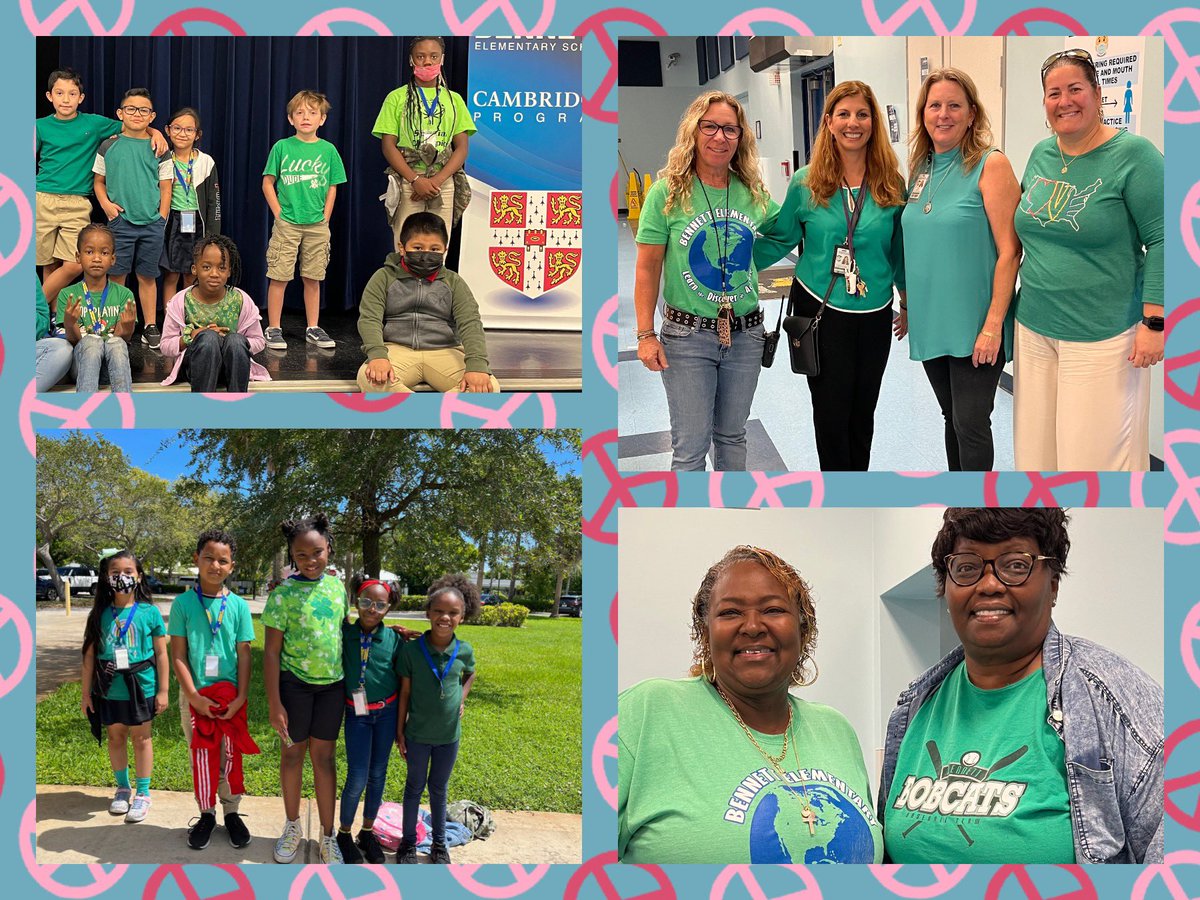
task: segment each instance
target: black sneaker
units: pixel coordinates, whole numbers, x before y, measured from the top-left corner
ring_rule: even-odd
[[[231,846],[235,848],[241,848],[247,846],[251,841],[251,834],[238,813],[233,812],[224,815],[224,823]]]
[[[357,837],[357,846],[362,852],[368,864],[381,864],[385,862],[384,853],[373,831],[366,831],[360,830]]]
[[[451,864],[451,858],[445,843],[433,843],[431,846],[429,857],[431,863],[436,864]]]
[[[212,832],[216,824],[215,814],[211,812],[203,812],[195,823],[189,828],[188,837],[188,846],[195,850],[201,850],[208,847]]]
[[[161,342],[161,332],[156,324],[149,324],[143,330],[141,338],[142,342],[147,344],[152,349],[158,350]]]
[[[361,864],[364,860],[355,845],[352,835],[348,832],[342,831],[339,829],[336,833],[336,842],[341,852],[343,864]]]
[[[415,845],[402,840],[398,848],[395,862],[398,864],[418,864],[417,854]]]

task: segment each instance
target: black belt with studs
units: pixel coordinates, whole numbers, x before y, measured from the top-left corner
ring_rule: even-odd
[[[716,331],[718,319],[701,316],[678,309],[665,304],[664,318],[671,322],[691,328],[698,328]],[[731,330],[736,332],[748,329],[762,323],[765,318],[762,309],[758,308],[742,316],[732,317],[730,321]]]

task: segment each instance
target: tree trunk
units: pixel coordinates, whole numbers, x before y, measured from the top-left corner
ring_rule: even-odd
[[[477,586],[482,594],[484,590],[484,581],[487,558],[487,552],[490,534],[490,531],[485,531],[479,543],[479,561],[477,575]]]
[[[53,585],[60,600],[64,595],[63,583],[54,560],[50,554],[49,543],[38,547],[36,552],[37,560],[47,569]]]
[[[362,536],[362,567],[369,577],[374,578],[379,577],[381,563],[380,546],[381,533],[377,527],[372,527],[364,525],[364,530]]]
[[[511,602],[516,595],[516,586],[517,570],[519,559],[520,544],[523,534],[517,532],[513,550],[512,559],[512,563],[510,571],[510,587],[508,595]]]
[[[556,578],[556,582],[551,611],[550,614],[552,618],[559,618],[559,602],[561,597],[564,577],[564,572],[560,569],[557,574]]]

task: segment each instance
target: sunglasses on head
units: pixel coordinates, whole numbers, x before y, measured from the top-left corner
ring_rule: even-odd
[[[1078,48],[1074,48],[1057,52],[1046,58],[1041,67],[1041,75],[1044,77],[1048,69],[1057,61],[1063,59],[1068,59],[1085,63],[1095,71],[1095,65],[1091,55],[1088,51]]]

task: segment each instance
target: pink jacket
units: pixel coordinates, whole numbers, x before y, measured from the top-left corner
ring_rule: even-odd
[[[174,357],[175,361],[171,372],[161,383],[164,387],[175,382],[186,350],[181,344],[185,310],[184,289],[175,294],[167,304],[163,324],[160,351],[165,357]],[[249,344],[249,351],[252,356],[265,349],[265,340],[261,326],[259,310],[245,290],[238,288],[242,292],[243,300],[237,331],[247,337]],[[270,375],[262,365],[251,359],[250,381],[270,381]]]

